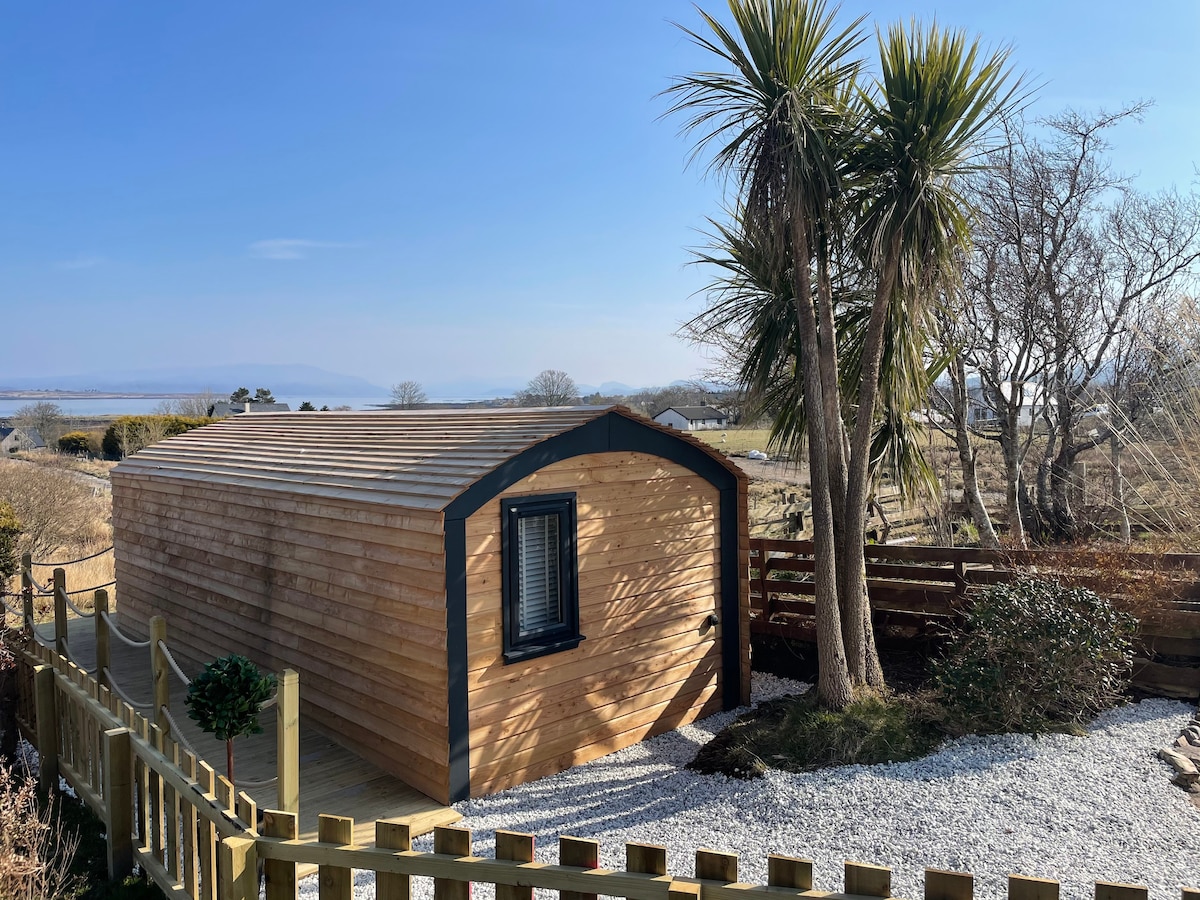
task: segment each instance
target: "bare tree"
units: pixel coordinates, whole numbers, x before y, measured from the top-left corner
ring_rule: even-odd
[[[579,392],[574,381],[565,371],[548,369],[543,371],[530,381],[525,389],[518,392],[516,399],[517,405],[523,407],[550,407],[575,405],[580,402]]]
[[[1023,546],[1028,530],[1053,538],[1070,538],[1079,533],[1069,491],[1076,458],[1112,436],[1102,431],[1081,438],[1076,431],[1103,374],[1111,367],[1122,337],[1141,306],[1156,303],[1170,293],[1200,255],[1200,202],[1168,191],[1153,197],[1139,194],[1108,166],[1105,130],[1141,115],[1144,104],[1089,117],[1072,111],[1040,122],[1050,136],[1037,139],[1023,120],[1007,121],[1008,145],[992,155],[974,190],[980,212],[966,284],[967,300],[961,317],[968,328],[962,346],[967,365],[979,374],[983,403],[992,410],[999,429],[989,436],[999,441],[1005,461],[1008,516],[1013,540]],[[1026,462],[1039,417],[1048,436],[1042,448],[1032,492],[1026,480]]]
[[[152,415],[174,415],[186,418],[206,418],[210,416],[215,404],[223,398],[206,388],[204,391],[191,395],[170,400],[165,400],[152,410]]]
[[[35,428],[48,446],[52,446],[67,429],[67,419],[63,410],[59,405],[49,401],[39,401],[19,407],[12,417],[13,424],[25,428]]]
[[[105,501],[95,496],[91,488],[80,482],[68,469],[10,461],[0,461],[0,500],[10,504],[21,526],[21,533],[18,543],[21,553],[29,552],[36,558],[46,559],[61,548],[80,544],[99,536],[89,533],[96,521],[106,521],[108,514]]]
[[[428,398],[421,384],[414,380],[406,380],[392,386],[391,392],[392,396],[392,406],[402,409],[412,409],[420,407],[427,402]]]

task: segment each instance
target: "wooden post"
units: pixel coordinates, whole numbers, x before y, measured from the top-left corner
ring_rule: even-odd
[[[169,709],[170,703],[169,679],[170,675],[169,666],[161,645],[167,640],[166,619],[161,616],[152,616],[149,622],[150,654],[154,700],[153,723],[165,734],[170,734],[170,727],[163,708]]]
[[[26,553],[21,556],[21,583],[23,618],[22,626],[27,635],[31,635],[35,624],[33,598],[33,581],[31,571],[32,563],[31,554]]]
[[[567,836],[561,836],[559,840],[559,863],[563,866],[579,867],[585,869],[594,869],[599,867],[599,841],[592,839],[586,839]],[[597,900],[598,894],[572,891],[560,891],[560,900]]]
[[[1120,883],[1095,882],[1095,900],[1148,900],[1148,889],[1144,886]]]
[[[66,656],[65,648],[67,641],[66,577],[64,568],[54,568],[52,577],[54,610],[55,649],[60,655]]]
[[[376,847],[398,851],[410,851],[412,847],[412,830],[409,820],[397,818],[376,821]],[[376,874],[376,900],[411,900],[411,876],[381,872]],[[499,897],[500,886],[496,885],[496,890]],[[499,833],[497,833],[497,846],[499,846]],[[275,900],[269,896],[266,900]]]
[[[198,851],[198,814],[192,797],[186,796],[181,805],[181,818],[180,822],[183,866],[181,880],[186,896],[193,898],[199,897],[199,875],[197,867]],[[182,752],[180,765],[184,775],[190,781],[195,781],[197,773],[197,760],[193,753],[186,750]]]
[[[299,677],[297,672],[291,669],[284,669],[279,675],[277,687],[277,808],[299,816]]]
[[[296,863],[273,859],[265,859],[263,864],[265,880],[265,900],[296,900],[297,894]],[[278,810],[265,810],[263,814],[262,833],[266,836],[295,841],[298,837],[298,818],[294,813]],[[384,895],[378,892],[377,882],[377,897],[381,900],[385,900]]]
[[[1010,875],[1008,883],[1008,894],[1009,900],[1058,900],[1060,892],[1060,885],[1058,881],[1015,875]]]
[[[256,843],[253,838],[237,837],[229,837],[222,840],[219,849],[220,854],[219,877],[219,900],[257,900],[258,895],[257,872],[257,854]]]
[[[973,886],[974,878],[973,874],[941,870],[926,869],[924,894],[925,900],[973,900]]]
[[[1181,890],[1181,900],[1200,900],[1200,889],[1196,888],[1183,887]]]
[[[352,900],[352,868],[322,864],[318,866],[319,882],[319,895],[322,900]],[[318,841],[339,845],[350,845],[353,841],[353,818],[322,814],[318,815]]]
[[[795,858],[772,854],[768,856],[768,886],[798,891],[812,891],[812,861],[808,859]]]
[[[533,862],[535,839],[533,834],[496,830],[495,835],[495,858],[499,860],[510,860],[520,862]],[[495,900],[533,900],[533,887],[510,885],[495,885]]]
[[[58,725],[57,721],[55,671],[51,666],[42,665],[34,667],[34,676],[37,746],[39,757],[39,787],[44,794],[48,795],[57,790],[59,781],[58,744]]]
[[[199,873],[203,896],[208,897],[216,894],[212,889],[215,882],[217,847],[217,834],[214,825],[205,817],[198,817],[199,838],[198,843]],[[197,781],[201,791],[206,798],[214,797],[214,771],[211,766],[202,760],[198,760],[197,771]]]
[[[448,826],[438,826],[434,832],[434,853],[460,857],[470,856],[471,852],[471,829]],[[442,878],[434,878],[434,900],[470,900],[471,883]]]
[[[121,880],[132,873],[134,854],[132,834],[133,787],[132,770],[132,744],[129,729],[119,728],[104,731],[103,739],[105,764],[104,771],[103,790],[106,816],[108,873],[110,880]]]
[[[849,861],[844,863],[845,893],[887,898],[891,896],[891,879],[892,873],[890,868]]]
[[[667,874],[667,850],[663,846],[632,843],[626,843],[626,872],[662,876]]]
[[[111,660],[111,634],[108,622],[106,617],[109,612],[109,600],[108,591],[99,588],[94,594],[95,615],[94,619],[95,633],[96,677],[98,684],[106,688],[111,687],[106,669],[110,668]]]
[[[702,880],[710,880],[728,884],[737,882],[738,858],[736,854],[714,851],[706,849],[700,849],[696,851],[695,864],[695,878]]]

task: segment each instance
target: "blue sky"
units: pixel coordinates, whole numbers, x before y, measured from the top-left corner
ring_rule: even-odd
[[[447,4],[404,2],[51,2],[8,5],[0,38],[0,168],[5,182],[0,227],[0,294],[9,344],[27,348],[0,372],[32,374],[246,362],[307,363],[389,384],[409,377],[428,383],[478,377],[523,381],[544,368],[563,368],[581,382],[663,383],[702,372],[704,356],[672,333],[702,306],[703,273],[685,264],[707,216],[717,214],[722,187],[686,164],[689,148],[657,95],[671,77],[709,64],[669,22],[698,23],[691,4],[674,0],[512,0]],[[1156,100],[1143,124],[1113,131],[1114,163],[1146,190],[1191,186],[1200,157],[1195,41],[1200,32],[1200,4],[1193,0],[900,3],[846,0],[844,14],[872,13],[871,23],[931,17],[1013,47],[1014,64],[1042,84],[1034,109],[1043,113]]]

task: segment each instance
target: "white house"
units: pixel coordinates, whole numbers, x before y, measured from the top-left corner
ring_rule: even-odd
[[[1043,409],[1048,405],[1052,407],[1057,405],[1057,400],[1051,396],[1038,384],[1030,382],[1015,385],[1011,382],[1003,382],[1000,386],[1000,392],[1006,403],[1015,395],[1021,402],[1018,417],[1018,426],[1027,427],[1041,416]],[[977,384],[968,388],[968,424],[986,426],[990,424],[998,424],[999,417],[997,411],[981,385]],[[1019,392],[1014,395],[1014,390]]]
[[[654,422],[683,431],[710,430],[723,429],[728,426],[728,416],[719,410],[706,406],[698,407],[671,407],[663,410],[653,417]]]

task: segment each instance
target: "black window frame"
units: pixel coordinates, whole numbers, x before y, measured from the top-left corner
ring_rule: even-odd
[[[584,639],[579,630],[578,568],[576,543],[577,529],[576,497],[575,493],[556,493],[514,498],[503,498],[501,502],[503,643],[503,657],[506,664],[522,661],[574,648]],[[548,515],[558,515],[559,595],[562,612],[562,622],[527,635],[519,634],[519,605],[520,601],[518,523],[521,518]]]

